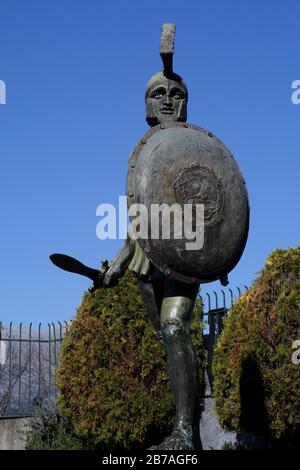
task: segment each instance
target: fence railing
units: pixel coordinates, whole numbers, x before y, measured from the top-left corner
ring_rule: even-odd
[[[203,308],[203,319],[205,323],[204,334],[204,340],[207,353],[207,364],[206,369],[209,382],[211,389],[213,389],[213,378],[212,367],[214,346],[223,329],[223,320],[230,308],[232,308],[234,301],[240,297],[242,293],[242,289],[237,286],[234,290],[230,288],[222,289],[218,292],[214,290],[205,293],[199,296],[202,302]],[[243,290],[248,290],[248,286],[244,285]]]
[[[39,405],[51,404],[56,400],[57,392],[55,385],[55,373],[59,360],[61,343],[69,327],[68,322],[49,323],[43,328],[41,322],[36,329],[32,328],[32,323],[26,328],[22,323],[15,327],[11,322],[7,328],[0,321],[0,417],[23,416],[32,416]],[[202,299],[205,325],[204,334],[207,350],[207,368],[209,379],[212,385],[213,380],[211,368],[214,346],[222,330],[223,324],[223,318],[236,299],[241,295],[241,289],[236,287],[236,294],[230,289],[208,292],[198,296]]]
[[[0,416],[28,416],[33,414],[35,409],[38,405],[43,403],[52,402],[56,399],[57,391],[55,385],[55,371],[59,361],[60,347],[63,338],[68,328],[68,322],[60,323],[56,324],[52,323],[43,328],[41,322],[37,329],[33,329],[31,323],[27,328],[21,323],[15,328],[11,322],[7,328],[0,322]]]

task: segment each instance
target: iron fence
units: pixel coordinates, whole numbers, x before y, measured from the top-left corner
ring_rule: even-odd
[[[45,404],[55,401],[57,394],[55,383],[55,371],[59,361],[60,347],[63,338],[68,330],[68,322],[56,324],[52,323],[44,327],[40,323],[37,329],[32,329],[32,322],[27,328],[21,323],[15,328],[11,322],[7,328],[0,322],[0,417],[23,416],[31,416],[38,405]]]
[[[234,303],[234,301],[240,297],[242,293],[242,289],[240,287],[236,287],[233,291],[231,288],[223,289],[219,291],[212,290],[199,296],[203,306],[203,319],[205,324],[204,331],[204,341],[207,354],[207,364],[206,366],[207,374],[211,390],[213,390],[213,378],[212,367],[214,347],[223,329],[223,320]],[[244,285],[243,290],[248,290],[248,286]]]
[[[59,360],[61,343],[69,328],[68,322],[49,323],[45,328],[40,322],[37,329],[32,328],[32,322],[27,328],[21,323],[15,328],[11,322],[7,328],[0,321],[0,418],[16,416],[32,416],[38,406],[50,404],[56,400],[57,392],[55,385],[55,373]],[[211,368],[214,346],[222,330],[224,317],[236,298],[241,295],[241,288],[236,288],[237,296],[230,288],[225,290],[207,292],[199,296],[203,306],[203,319],[205,323],[204,338],[207,350],[207,370],[209,379],[212,385],[213,380]]]

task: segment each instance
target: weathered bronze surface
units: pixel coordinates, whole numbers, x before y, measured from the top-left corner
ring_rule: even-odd
[[[87,266],[82,263],[78,260],[70,256],[64,254],[56,253],[49,256],[53,264],[63,270],[81,275],[87,277],[93,281],[93,286],[88,290],[91,292],[103,286],[105,274],[109,268],[108,261],[103,259],[101,269],[94,269]]]
[[[207,282],[222,278],[236,265],[244,248],[248,232],[248,199],[244,180],[234,159],[230,152],[218,138],[201,128],[190,124],[169,121],[163,125],[156,125],[142,137],[129,160],[127,182],[128,205],[143,203],[148,209],[145,222],[149,228],[149,239],[138,239],[141,247],[155,266],[168,276],[184,282]],[[171,222],[170,239],[161,239],[162,221],[160,216],[160,238],[155,239],[151,238],[151,208],[155,204],[166,204],[170,207],[174,204],[180,204],[183,213],[184,204],[203,204],[205,209],[204,214],[204,246],[197,250],[186,250],[187,238],[175,239],[173,218]]]

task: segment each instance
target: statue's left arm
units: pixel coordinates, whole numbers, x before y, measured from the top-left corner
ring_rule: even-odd
[[[104,286],[109,287],[115,284],[116,281],[124,275],[127,268],[133,256],[135,247],[135,241],[127,234],[127,239],[115,257],[112,261],[110,267],[105,274],[103,282]]]

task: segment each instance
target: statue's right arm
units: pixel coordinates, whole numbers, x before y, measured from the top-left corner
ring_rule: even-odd
[[[135,246],[135,240],[131,238],[128,233],[126,240],[111,263],[110,267],[106,273],[103,282],[104,286],[108,287],[124,275],[127,268],[134,254]]]

